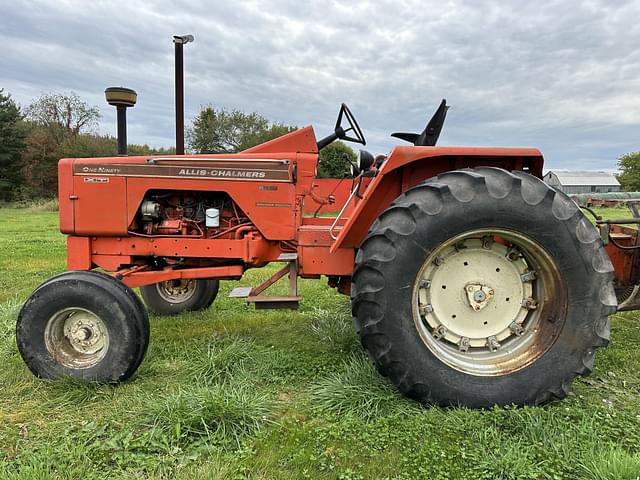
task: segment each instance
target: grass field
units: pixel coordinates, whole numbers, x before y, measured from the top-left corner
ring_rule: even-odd
[[[629,208],[620,207],[618,208],[596,208],[595,210],[597,214],[601,216],[605,220],[619,220],[625,218],[631,218],[631,214]],[[593,219],[588,213],[587,216],[588,218]],[[634,225],[628,225],[632,227]]]
[[[348,299],[328,288],[324,281],[302,281],[304,299],[299,312],[257,312],[241,301],[225,298],[236,282],[226,282],[211,310],[172,317],[151,317],[151,344],[145,360],[132,380],[118,387],[85,385],[70,380],[51,382],[32,378],[16,351],[14,332],[15,318],[22,303],[36,285],[65,268],[64,237],[57,232],[57,213],[23,209],[0,208],[0,479],[100,479],[104,478],[253,479],[305,478],[348,479],[639,479],[640,472],[640,325],[637,314],[615,315],[611,346],[599,352],[593,376],[574,382],[574,392],[568,399],[536,408],[510,408],[479,411],[457,408],[424,407],[402,398],[369,365],[352,329]],[[251,286],[276,267],[251,272],[241,283]]]

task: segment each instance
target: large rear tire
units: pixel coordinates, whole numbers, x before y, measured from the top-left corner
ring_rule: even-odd
[[[35,376],[52,379],[67,376],[103,383],[116,383],[127,379],[134,373],[143,360],[149,341],[149,324],[146,311],[135,294],[121,282],[105,274],[73,270],[51,278],[37,288],[21,309],[17,320],[16,333],[18,349],[25,362]]]
[[[596,229],[589,223],[573,201],[529,174],[491,168],[446,172],[415,187],[398,198],[372,226],[357,255],[352,288],[352,311],[363,345],[381,373],[387,376],[405,395],[427,403],[481,407],[496,405],[532,405],[567,396],[573,377],[591,373],[597,348],[608,344],[610,326],[608,316],[616,311],[616,299],[611,282],[613,269]]]
[[[165,315],[173,315],[188,311],[202,310],[210,307],[217,295],[219,288],[219,281],[212,279],[181,279],[179,280],[171,280],[144,286],[140,288],[141,294],[146,304],[150,310],[158,314]]]

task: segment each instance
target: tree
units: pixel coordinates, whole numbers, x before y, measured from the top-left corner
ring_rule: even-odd
[[[128,144],[128,155],[138,155],[142,156],[147,155],[161,156],[166,155],[175,155],[176,153],[175,147],[171,147],[167,148],[163,147],[158,148],[152,147],[146,144],[138,145],[140,144]],[[116,140],[114,137],[114,142]]]
[[[90,106],[85,102],[73,91],[68,94],[50,93],[43,95],[25,109],[26,117],[37,125],[44,127],[58,144],[62,144],[64,140],[77,137],[81,133],[94,131],[100,116],[98,106]]]
[[[318,178],[343,178],[345,174],[349,173],[350,169],[350,163],[357,160],[357,156],[351,147],[340,141],[335,141],[324,148],[320,151],[318,167]]]
[[[56,166],[59,158],[58,154],[59,146],[44,128],[36,127],[31,127],[25,140],[26,147],[21,156],[24,185],[26,188],[25,195],[30,196],[45,196],[50,197],[55,195],[57,175]]]
[[[117,155],[117,142],[116,138],[109,136],[104,136],[93,134],[80,134],[76,136],[66,139],[59,147],[56,153],[59,158],[80,158],[103,157],[113,156]]]
[[[628,153],[618,157],[618,165],[620,172],[618,179],[621,184],[621,189],[624,191],[640,191],[640,151],[636,152]]]
[[[224,109],[216,109],[211,104],[202,108],[194,120],[186,135],[190,150],[196,153],[232,153],[239,152],[254,146],[295,130],[295,128],[281,124],[272,124],[264,117],[256,113],[247,114],[237,110],[228,111]]]
[[[67,140],[60,146],[59,153],[60,158],[81,158],[102,157],[117,156],[117,138],[107,135],[85,134],[81,134],[76,137]],[[129,156],[150,156],[175,155],[175,148],[153,148],[146,144],[127,144],[127,151]]]
[[[43,196],[54,196],[57,189],[57,163],[60,158],[110,155],[110,144],[101,137],[92,134],[100,117],[97,106],[88,106],[74,91],[68,94],[50,93],[41,96],[24,110],[29,123],[29,132],[25,141],[27,145],[22,160],[25,182],[32,195]]]
[[[21,154],[25,147],[25,136],[26,134],[20,110],[9,94],[3,94],[4,90],[0,88],[0,198],[8,199],[12,196],[12,192],[22,182],[21,167]]]

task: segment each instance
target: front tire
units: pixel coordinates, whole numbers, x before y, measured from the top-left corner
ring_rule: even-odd
[[[37,288],[23,306],[19,314],[16,327],[16,336],[19,352],[32,373],[39,377],[53,379],[65,376],[103,383],[116,383],[127,379],[134,373],[142,361],[149,342],[149,324],[147,315],[140,301],[130,289],[117,280],[105,274],[81,271],[72,271],[53,277]]]
[[[448,172],[425,182],[401,195],[374,223],[357,256],[352,289],[352,310],[362,343],[380,372],[388,376],[404,394],[423,402],[474,407],[535,404],[566,396],[573,377],[591,373],[597,348],[608,343],[610,325],[607,316],[616,311],[616,300],[611,281],[613,269],[597,232],[570,199],[529,174],[490,168]]]
[[[219,288],[219,281],[212,279],[181,279],[165,281],[150,285],[142,286],[140,289],[141,294],[148,308],[155,313],[163,315],[173,315],[188,311],[202,310],[210,307],[217,295]]]

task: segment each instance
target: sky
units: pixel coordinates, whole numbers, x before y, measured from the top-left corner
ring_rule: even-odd
[[[341,102],[349,104],[367,139],[367,149],[375,154],[387,152],[401,141],[388,136],[395,131],[420,132],[443,97],[451,107],[438,145],[538,147],[544,154],[546,169],[588,169],[615,170],[618,156],[640,149],[640,1],[546,1],[514,0],[507,2],[442,0],[337,2],[308,0],[230,1],[210,0],[185,2],[153,1],[3,1],[0,10],[0,84],[23,108],[45,92],[74,92],[101,111],[100,133],[115,135],[115,110],[104,102],[104,88],[121,85],[138,91],[138,105],[128,112],[130,143],[146,143],[156,147],[175,145],[173,34],[193,34],[196,41],[185,46],[185,117],[188,125],[204,104],[259,113],[272,121],[299,126],[313,125],[318,139],[331,132]]]

